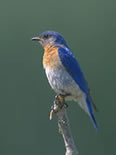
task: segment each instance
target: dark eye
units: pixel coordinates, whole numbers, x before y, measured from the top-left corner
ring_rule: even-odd
[[[44,38],[47,39],[48,39],[49,35],[44,35]]]

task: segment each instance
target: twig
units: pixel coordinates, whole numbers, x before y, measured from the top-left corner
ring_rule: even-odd
[[[56,113],[58,124],[59,130],[63,137],[66,151],[65,155],[78,155],[78,152],[76,146],[75,146],[71,131],[69,123],[68,115],[67,114],[66,106],[63,102],[61,106],[61,103],[58,103],[58,100],[55,100],[51,111],[50,114],[50,120],[51,120],[54,113]]]

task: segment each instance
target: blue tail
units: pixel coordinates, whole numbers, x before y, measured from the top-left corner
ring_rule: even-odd
[[[87,99],[87,104],[90,115],[90,117],[92,121],[93,125],[96,130],[98,130],[98,126],[94,116],[91,104],[88,98]]]

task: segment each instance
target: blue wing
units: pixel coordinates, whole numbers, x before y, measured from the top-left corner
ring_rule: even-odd
[[[67,49],[63,48],[59,48],[58,51],[59,56],[62,63],[68,72],[72,77],[74,80],[79,86],[82,91],[86,94],[87,98],[87,104],[88,108],[91,118],[91,119],[93,123],[95,128],[97,128],[97,124],[92,110],[91,104],[89,99],[89,95],[88,86],[83,74],[83,72],[82,72],[79,64],[76,59],[73,55],[71,51],[69,50],[71,49],[65,48]]]

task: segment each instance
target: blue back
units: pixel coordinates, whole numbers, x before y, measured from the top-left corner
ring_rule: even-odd
[[[68,50],[64,48],[59,48],[59,50],[58,50],[61,61],[65,67],[66,69],[73,78],[77,84],[78,84],[82,91],[88,96],[88,86],[86,81],[82,72],[79,64],[76,59],[73,55],[71,51],[68,49]]]
[[[88,90],[88,86],[83,74],[83,72],[82,72],[79,64],[75,57],[73,55],[71,51],[69,50],[71,49],[65,48],[60,47],[58,50],[59,56],[62,63],[67,71],[72,77],[74,80],[79,86],[81,90],[85,93],[87,97],[86,100],[88,108],[90,115],[91,121],[92,119],[93,124],[96,129],[98,128],[97,125],[97,123],[95,119],[91,105],[89,98],[90,98]]]

